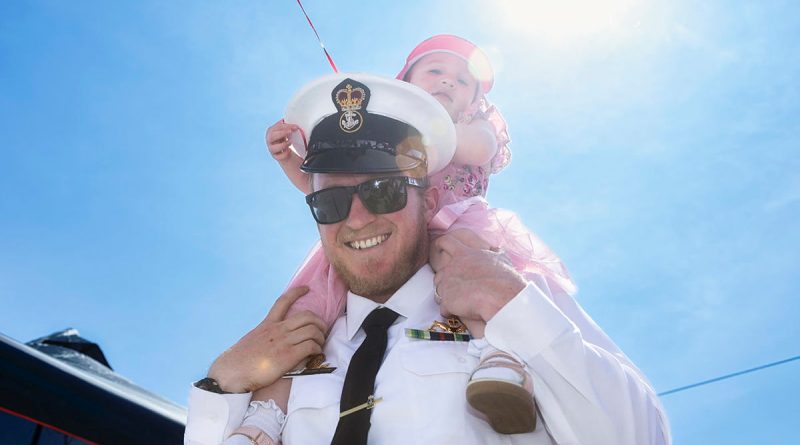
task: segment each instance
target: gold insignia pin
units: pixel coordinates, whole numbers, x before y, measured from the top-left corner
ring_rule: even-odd
[[[465,325],[456,317],[449,317],[444,322],[436,320],[431,325],[428,330],[441,332],[456,333],[460,334],[467,333],[467,329]]]
[[[283,378],[288,378],[300,376],[332,373],[337,367],[331,367],[330,364],[325,362],[326,358],[324,354],[317,354],[309,357],[304,367],[284,374]]]

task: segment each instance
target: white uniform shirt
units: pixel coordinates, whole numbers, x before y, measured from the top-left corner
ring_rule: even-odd
[[[425,265],[384,305],[401,315],[388,331],[387,353],[376,378],[375,397],[383,399],[372,409],[369,445],[422,443],[493,444],[583,444],[635,445],[671,443],[666,416],[653,390],[640,372],[568,295],[550,295],[545,282],[531,283],[489,321],[486,328],[486,340],[494,347],[514,354],[525,362],[533,378],[534,396],[540,414],[535,431],[527,434],[505,435],[494,432],[489,425],[471,412],[465,396],[466,385],[478,359],[467,352],[467,343],[418,340],[405,336],[405,328],[427,329],[433,321],[442,318],[433,298],[433,271]],[[282,440],[285,445],[329,445],[338,421],[340,395],[350,359],[365,337],[361,324],[378,303],[349,293],[346,314],[334,324],[324,348],[328,363],[338,368],[334,373],[294,378]],[[249,399],[246,395],[216,395],[193,388],[190,397],[186,444],[218,444],[240,424]]]

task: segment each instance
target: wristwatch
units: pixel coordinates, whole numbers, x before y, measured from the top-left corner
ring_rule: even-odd
[[[218,394],[232,394],[232,393],[225,391],[220,387],[218,382],[214,379],[210,377],[206,377],[194,383],[195,387],[202,390]]]

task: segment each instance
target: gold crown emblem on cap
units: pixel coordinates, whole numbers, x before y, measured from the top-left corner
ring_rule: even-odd
[[[343,111],[352,111],[359,110],[366,94],[364,89],[360,87],[353,88],[351,84],[347,84],[345,87],[337,91],[336,96],[336,100]]]
[[[351,84],[347,84],[345,87],[337,91],[335,95],[336,101],[340,105],[341,113],[339,124],[341,129],[349,134],[359,130],[363,122],[363,116],[356,110],[360,110],[366,94],[365,90],[360,87],[353,88]]]

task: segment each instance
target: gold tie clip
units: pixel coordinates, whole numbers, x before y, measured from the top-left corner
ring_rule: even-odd
[[[341,418],[345,416],[364,409],[372,409],[377,403],[382,401],[382,398],[375,398],[374,395],[370,395],[365,403],[356,406],[340,413],[339,417]]]

